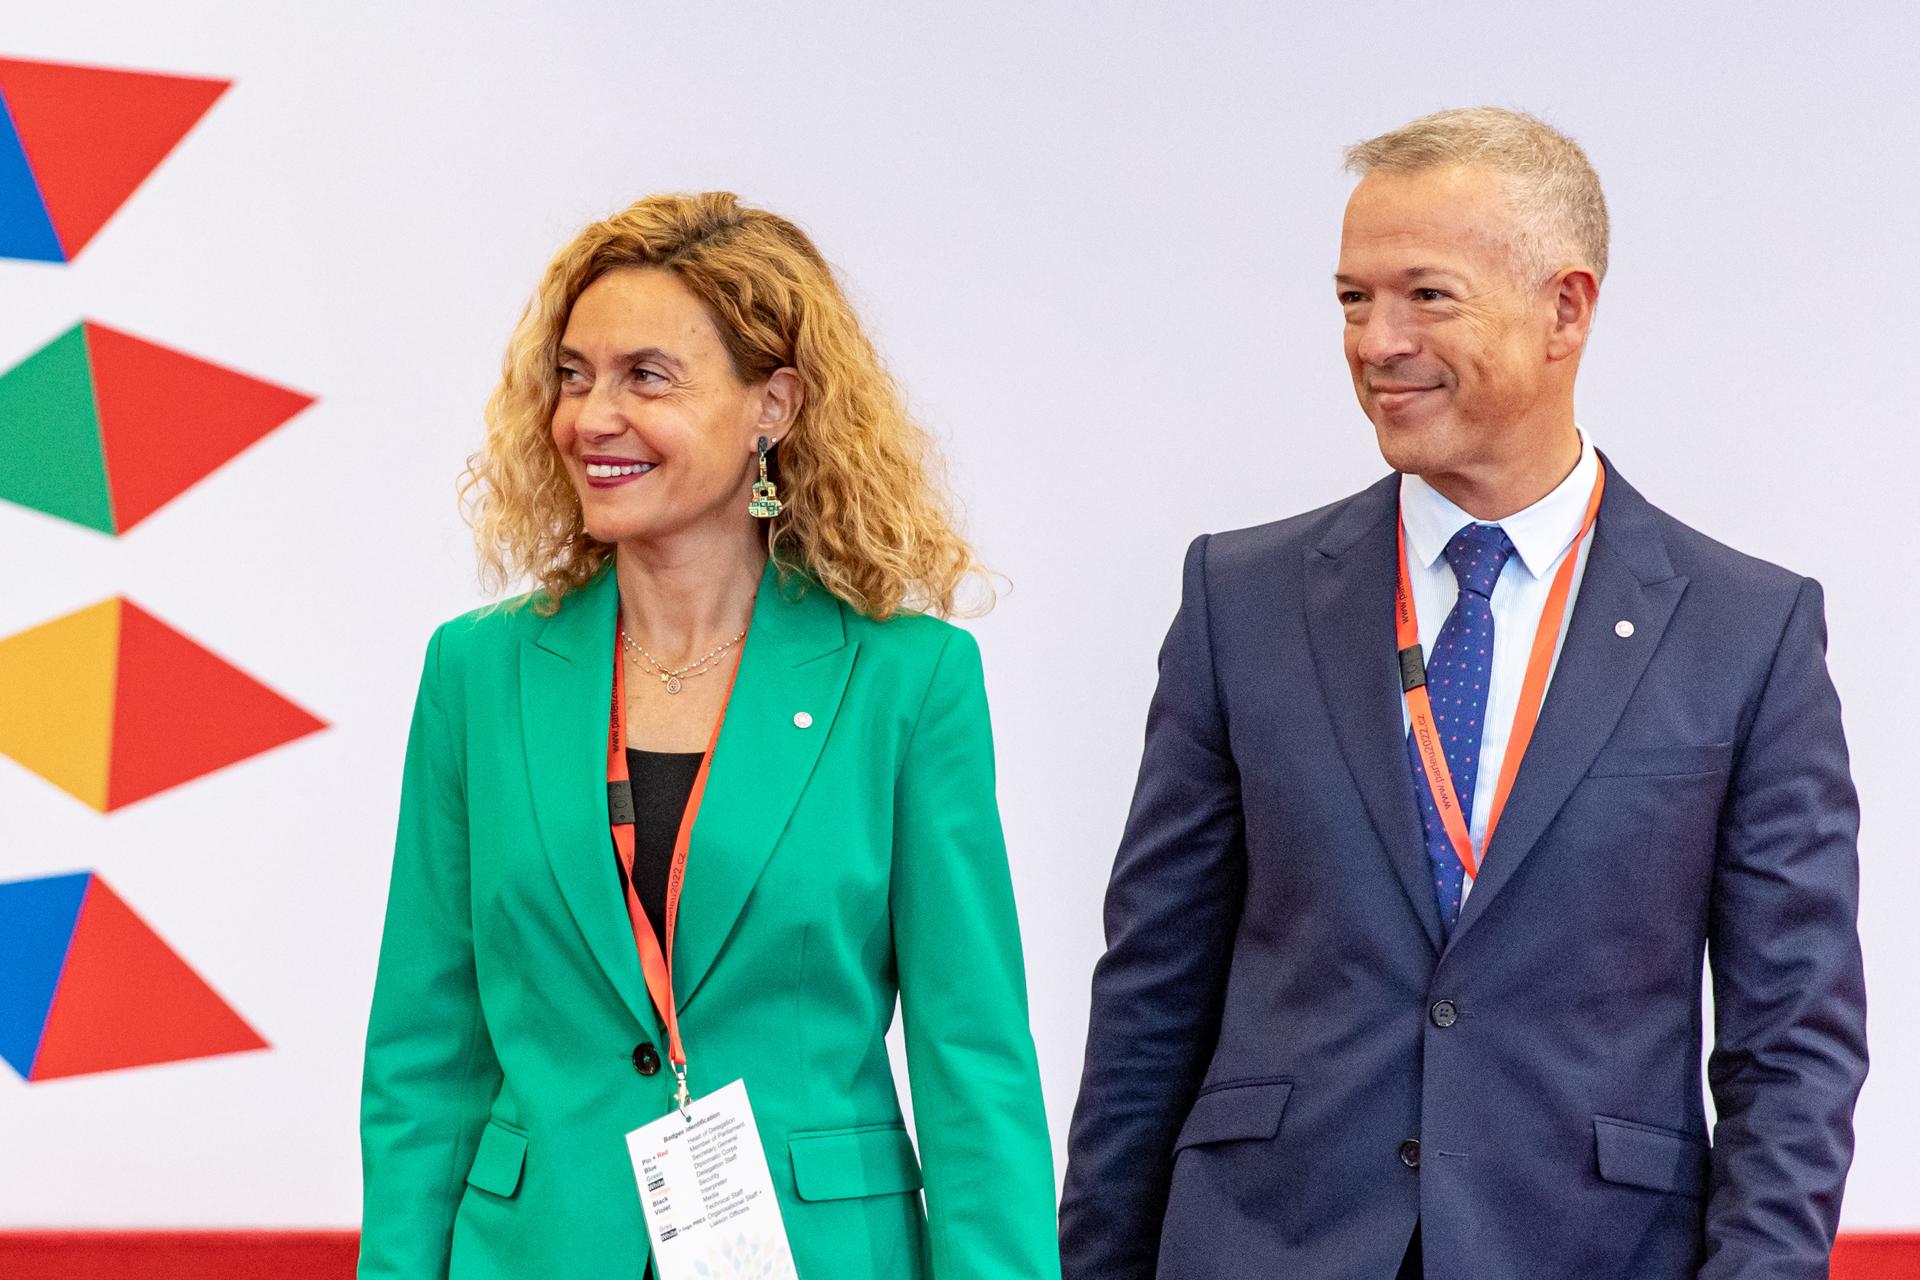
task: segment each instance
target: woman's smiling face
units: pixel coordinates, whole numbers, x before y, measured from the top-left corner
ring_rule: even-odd
[[[581,292],[569,315],[557,358],[558,396],[552,418],[552,438],[580,497],[587,532],[599,542],[655,541],[705,529],[735,537],[744,523],[758,436],[776,439],[789,427],[798,399],[798,376],[784,368],[762,383],[743,382],[715,322],[697,296],[670,270],[625,267],[606,273]]]

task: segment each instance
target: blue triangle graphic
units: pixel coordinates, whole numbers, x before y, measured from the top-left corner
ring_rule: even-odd
[[[50,216],[3,97],[0,97],[0,257],[49,262],[66,262],[67,258],[60,245]]]
[[[0,883],[0,1056],[24,1079],[29,1078],[92,874],[81,873]]]

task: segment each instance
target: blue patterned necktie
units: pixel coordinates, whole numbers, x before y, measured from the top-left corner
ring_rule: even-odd
[[[1515,548],[1500,526],[1470,523],[1453,536],[1443,552],[1458,581],[1459,595],[1438,634],[1426,664],[1427,684],[1435,725],[1459,804],[1470,828],[1484,717],[1491,677],[1494,625],[1489,596]],[[1461,911],[1465,872],[1439,815],[1414,736],[1409,730],[1408,747],[1444,932],[1450,932]]]

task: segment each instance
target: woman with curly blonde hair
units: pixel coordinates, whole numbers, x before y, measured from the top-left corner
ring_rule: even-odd
[[[786,219],[714,193],[651,197],[586,229],[553,260],[512,339],[465,489],[488,579],[535,581],[534,594],[448,623],[431,640],[410,739],[392,886],[369,1028],[362,1121],[366,1197],[360,1275],[469,1278],[729,1275],[858,1280],[1057,1277],[1053,1185],[976,643],[945,620],[980,567],[952,524],[932,455],[818,249]],[[750,1105],[790,1250],[682,1267],[686,1239],[655,1250],[635,1171],[625,1135],[679,1111],[690,1124]],[[903,1012],[918,1150],[904,1127],[884,1041],[897,1000]]]

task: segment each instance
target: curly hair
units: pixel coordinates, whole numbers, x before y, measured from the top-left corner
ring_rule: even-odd
[[[864,615],[881,620],[910,609],[946,617],[990,608],[992,591],[973,549],[957,532],[933,440],[909,416],[899,389],[863,331],[831,268],[807,235],[790,221],[722,192],[653,195],[581,231],[550,263],[509,342],[499,383],[487,403],[485,443],[469,460],[460,495],[476,534],[483,582],[496,591],[521,578],[535,582],[534,608],[547,614],[604,568],[614,549],[587,534],[579,500],[549,433],[559,390],[556,369],[560,341],[576,299],[608,271],[637,266],[670,271],[700,299],[717,326],[737,374],[751,385],[785,366],[796,370],[804,389],[800,411],[775,453],[784,511],[768,523],[768,552],[784,574],[808,576]],[[970,607],[955,599],[970,577],[987,585],[984,602]]]

